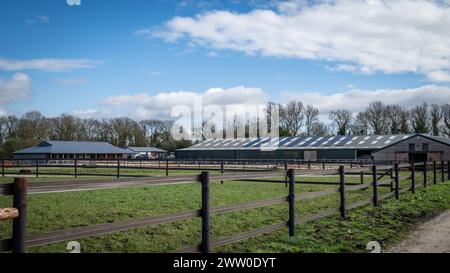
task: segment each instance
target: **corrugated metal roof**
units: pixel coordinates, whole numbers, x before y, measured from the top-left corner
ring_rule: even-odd
[[[163,153],[168,152],[165,150],[153,147],[128,147],[128,149],[134,152],[140,153],[149,152],[158,152]]]
[[[47,140],[49,141],[44,141],[39,144],[38,145],[14,152],[14,154],[75,154],[128,154],[129,152],[125,149],[119,148],[110,144],[106,142],[99,142],[77,141],[55,141]]]
[[[403,135],[382,135],[360,136],[323,136],[309,137],[305,136],[287,137],[282,137],[275,139],[264,138],[244,139],[231,139],[209,140],[201,142],[183,150],[256,150],[273,147],[283,150],[295,150],[318,149],[380,149],[413,136],[416,134],[405,134]],[[277,142],[279,141],[278,146],[274,146]]]

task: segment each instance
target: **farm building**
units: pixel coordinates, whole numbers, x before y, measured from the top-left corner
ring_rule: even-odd
[[[106,142],[69,141],[56,141],[46,140],[35,146],[14,152],[13,158],[18,159],[45,159],[49,160],[56,159],[60,160],[75,159],[114,159],[125,158],[129,154],[128,150],[116,147]]]
[[[303,136],[278,138],[279,144],[277,150],[269,150],[261,148],[269,143],[270,139],[232,139],[208,140],[184,149],[176,150],[176,159],[280,159],[327,160],[371,160],[412,161],[416,162],[427,160],[431,161],[438,160],[450,160],[450,139],[421,134],[408,134],[406,135],[383,135],[361,136],[342,136],[308,137]]]
[[[145,157],[149,159],[157,159],[161,157],[161,155],[165,154],[168,152],[166,150],[158,149],[160,148],[148,147],[128,147],[127,149],[131,152],[132,156],[132,158],[143,157]]]

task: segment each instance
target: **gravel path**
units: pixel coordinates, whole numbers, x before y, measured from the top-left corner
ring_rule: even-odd
[[[450,209],[437,217],[427,222],[422,224],[404,241],[398,245],[390,249],[388,252],[395,253],[450,253]]]

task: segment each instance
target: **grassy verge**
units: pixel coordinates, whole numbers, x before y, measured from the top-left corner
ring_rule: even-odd
[[[368,206],[353,210],[348,213],[348,220],[342,221],[336,216],[303,225],[297,227],[295,238],[288,238],[286,230],[258,237],[242,242],[216,249],[221,252],[312,252],[366,252],[366,246],[369,241],[379,241],[384,250],[406,238],[415,226],[423,220],[434,216],[445,210],[450,208],[450,184],[448,183],[434,185],[426,189],[419,189],[416,194],[407,193],[401,196],[400,200],[388,199],[376,208]]]
[[[424,216],[431,215],[444,208],[437,205],[449,204],[450,186],[442,184],[428,188],[426,192],[421,191],[408,204],[407,199],[412,197],[411,193],[404,194],[401,201],[391,201],[376,209],[369,207],[349,212],[349,221],[343,222],[334,217],[311,224],[298,226],[298,236],[294,239],[287,238],[286,231],[274,233],[224,247],[217,250],[226,252],[318,252],[363,251],[368,239],[379,240],[383,243],[394,241],[404,236],[409,227],[403,222],[413,223]],[[31,195],[28,199],[28,234],[39,234],[76,227],[112,222],[153,215],[162,215],[200,208],[200,185],[195,183],[187,184],[76,192]],[[200,239],[200,219],[195,219],[171,224],[141,228],[133,230],[78,240],[81,244],[83,252],[164,252],[198,244]],[[288,213],[287,204],[240,211],[212,217],[212,238],[216,239],[276,223],[286,221]],[[284,184],[242,182],[227,182],[223,185],[214,181],[211,185],[212,207],[215,207],[288,195]],[[297,204],[297,215],[304,216],[329,208],[338,206],[339,198],[337,194],[310,200],[302,201]],[[66,242],[46,246],[30,248],[28,252],[65,252]],[[371,197],[371,190],[349,192],[346,199],[349,203]],[[296,188],[297,193],[336,188],[338,186],[308,185],[300,184]],[[408,219],[413,216],[407,215],[397,221],[397,215],[403,211],[402,202],[406,202],[408,210],[420,212],[417,218]],[[10,237],[10,223],[2,222],[0,226],[0,238]],[[337,181],[337,176],[329,177],[311,177],[306,180],[325,181]],[[10,206],[11,198],[0,198],[0,207]],[[359,181],[359,176],[348,177],[347,182]],[[435,196],[447,194],[437,202],[431,202]],[[382,210],[392,202],[394,206],[387,213]],[[379,194],[389,192],[388,188],[382,187]],[[402,181],[402,187],[409,185],[409,181]],[[406,230],[402,231],[405,224]]]

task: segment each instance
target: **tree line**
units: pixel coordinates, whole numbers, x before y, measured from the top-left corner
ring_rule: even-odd
[[[116,146],[124,148],[134,146],[152,146],[171,151],[181,148],[187,147],[191,145],[190,141],[177,141],[172,138],[170,132],[174,121],[150,120],[135,121],[129,118],[97,119],[90,118],[86,119],[81,118],[71,115],[65,114],[52,118],[45,117],[39,111],[30,111],[19,117],[12,115],[0,117],[0,157],[10,157],[13,152],[23,148],[33,146],[44,140],[79,141],[101,141],[108,142]]]
[[[308,136],[331,135],[370,135],[424,133],[439,136],[450,137],[450,104],[446,103],[441,105],[424,103],[410,108],[406,108],[398,105],[386,105],[379,101],[372,102],[364,111],[357,113],[353,113],[346,109],[338,109],[330,112],[328,116],[329,124],[319,120],[319,109],[311,105],[305,105],[300,101],[292,101],[284,105],[279,105],[280,109],[280,134],[284,136],[290,136],[303,135]]]
[[[170,151],[190,146],[192,142],[188,140],[173,140],[171,132],[174,121],[153,119],[137,121],[129,118],[95,119],[90,118],[86,119],[66,114],[50,118],[43,116],[39,111],[30,111],[19,117],[12,115],[0,117],[0,157],[10,157],[13,152],[23,148],[33,146],[46,139],[72,141],[105,141],[119,147],[142,146],[151,146]],[[320,118],[320,109],[312,105],[305,105],[300,101],[291,101],[283,105],[270,102],[266,105],[267,110],[274,105],[279,105],[279,136],[299,136],[366,135],[424,133],[439,136],[450,137],[450,103],[439,105],[435,104],[429,105],[425,103],[408,108],[397,105],[386,105],[379,101],[372,102],[363,112],[353,113],[346,109],[338,109],[328,113],[328,122]],[[231,121],[231,126],[236,130],[243,122],[246,129],[245,137],[249,137],[250,122],[258,123],[256,121],[236,120]],[[201,126],[216,129],[214,125],[203,122]],[[203,132],[202,139],[210,138],[215,136]]]

